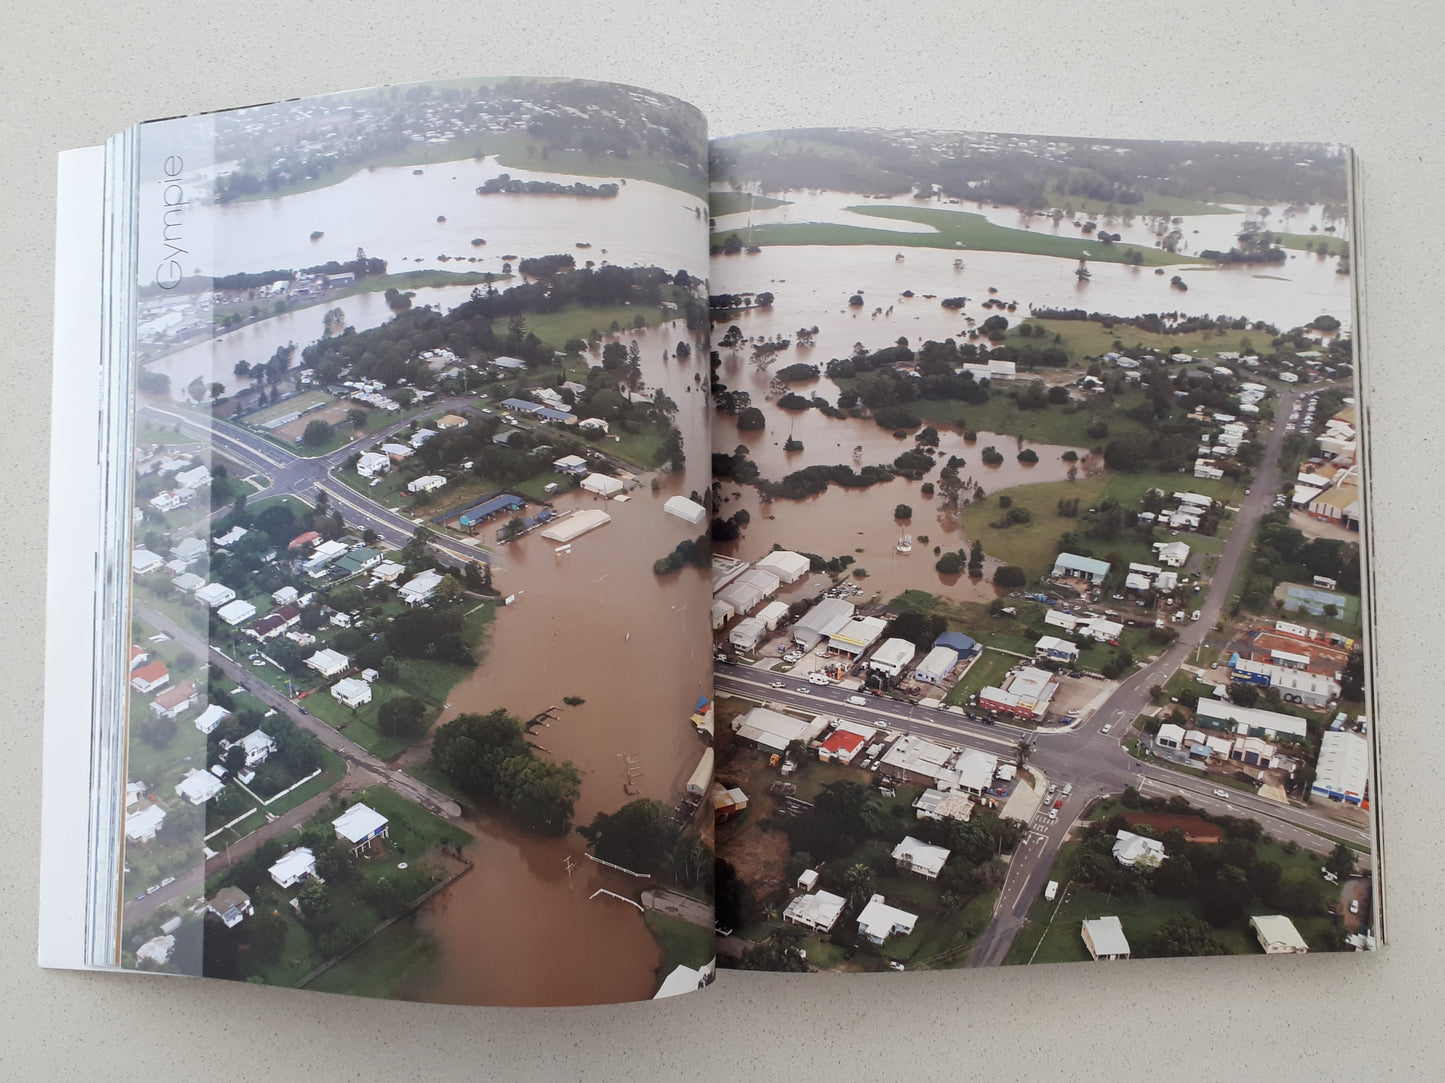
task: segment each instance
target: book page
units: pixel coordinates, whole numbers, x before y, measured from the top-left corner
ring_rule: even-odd
[[[1348,156],[1342,146],[1127,142],[955,132],[817,129],[726,137],[712,144],[715,560],[734,579],[714,595],[719,788],[738,796],[718,830],[720,963],[745,969],[887,971],[1201,954],[1269,954],[1373,948],[1379,926],[1370,785],[1372,746],[1364,660],[1362,448],[1353,345]]]
[[[709,482],[705,368],[706,144],[701,114],[678,100],[612,84],[535,80],[471,80],[387,87],[143,125],[135,162],[137,302],[133,325],[134,471],[126,470],[129,610],[118,649],[128,656],[123,894],[114,965],[347,993],[466,1004],[551,1005],[622,1001],[697,988],[711,977],[710,648],[703,616],[710,599],[703,502]]]

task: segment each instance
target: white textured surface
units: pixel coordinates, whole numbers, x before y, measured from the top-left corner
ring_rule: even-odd
[[[163,1078],[625,1079],[684,1078],[710,1062],[738,1078],[903,1079],[967,1073],[996,1079],[1342,1077],[1360,1072],[1428,1079],[1442,1064],[1441,870],[1436,696],[1419,693],[1436,675],[1437,524],[1442,498],[1434,309],[1444,295],[1435,211],[1444,167],[1439,50],[1445,16],[1428,4],[1321,5],[1267,0],[1140,4],[1131,0],[990,5],[819,2],[406,4],[332,0],[203,4],[27,3],[7,12],[0,78],[4,343],[0,564],[14,570],[1,593],[5,692],[0,901],[0,1062],[8,1079],[127,1074]],[[712,992],[662,1003],[580,1010],[485,1010],[386,1004],[217,983],[43,972],[35,966],[42,622],[55,153],[96,142],[136,120],[391,81],[460,74],[575,75],[631,82],[691,99],[710,115],[715,135],[784,125],[893,124],[1104,136],[1331,139],[1354,143],[1364,164],[1378,592],[1383,736],[1392,945],[1374,957],[1180,961],[875,977],[723,975]]]

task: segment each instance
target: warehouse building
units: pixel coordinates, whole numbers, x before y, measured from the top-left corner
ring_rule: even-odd
[[[809,650],[851,621],[856,610],[853,604],[840,598],[825,598],[801,617],[793,627],[793,640],[805,650]]]

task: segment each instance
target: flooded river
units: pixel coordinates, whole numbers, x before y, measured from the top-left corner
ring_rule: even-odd
[[[615,1002],[650,998],[657,987],[653,971],[663,957],[636,908],[606,895],[590,898],[600,887],[636,897],[635,880],[585,859],[583,840],[575,834],[562,839],[540,838],[493,817],[473,816],[463,823],[478,839],[465,850],[475,867],[424,907],[416,918],[416,928],[439,941],[433,965],[399,989],[399,996],[431,1002],[512,1006],[544,1006]]]

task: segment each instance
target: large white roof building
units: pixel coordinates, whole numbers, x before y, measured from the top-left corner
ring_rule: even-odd
[[[1343,731],[1325,731],[1322,737],[1312,793],[1358,805],[1366,798],[1369,776],[1369,739],[1359,733]]]

